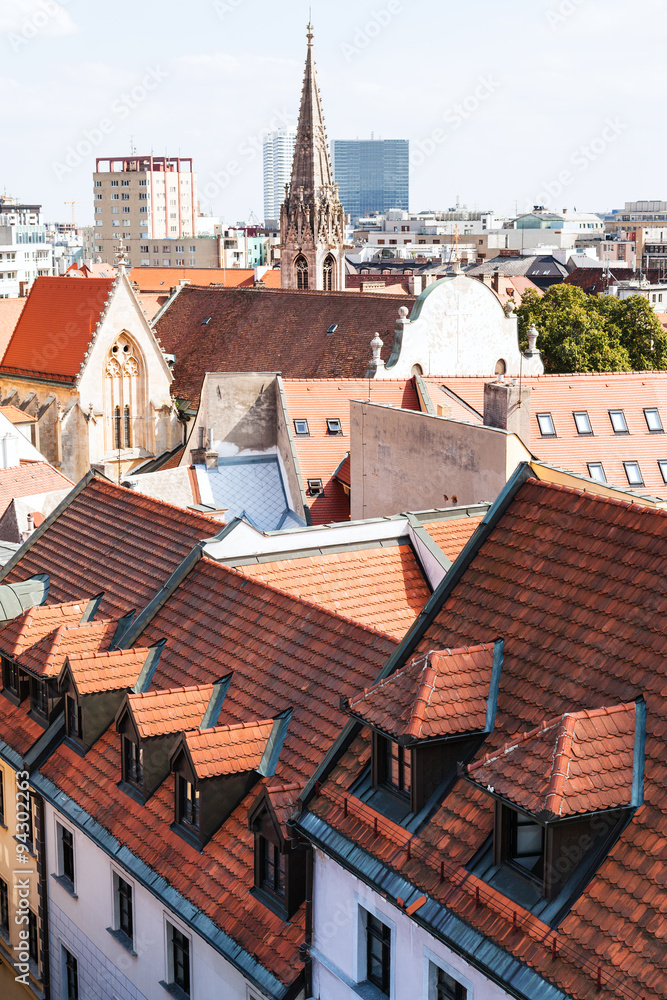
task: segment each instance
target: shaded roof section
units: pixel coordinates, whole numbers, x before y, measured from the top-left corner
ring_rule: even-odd
[[[14,298],[0,299],[0,359],[4,353],[27,301],[23,296],[19,298]]]
[[[51,582],[50,597],[57,601],[70,601],[95,591],[105,591],[100,610],[103,614],[121,615],[144,606],[200,540],[214,536],[221,526],[213,519],[169,505],[116,485],[96,476],[92,477],[54,521],[34,534],[22,550],[20,561],[8,574],[5,582],[14,582],[41,572],[48,572]]]
[[[12,658],[20,656],[28,649],[62,626],[79,624],[88,606],[88,597],[84,598],[69,602],[36,606],[31,608],[18,617],[7,623],[0,631],[0,650],[5,655]]]
[[[112,279],[91,278],[84,280],[71,280],[61,277],[38,277],[33,283],[28,299],[0,363],[0,372],[4,374],[40,378],[62,384],[72,384],[76,379],[93,334],[114,284]]]
[[[202,721],[214,691],[214,684],[210,683],[168,690],[157,690],[141,693],[130,693],[127,703],[139,735],[141,739],[181,732],[198,727]]]
[[[435,520],[423,520],[422,526],[450,560],[453,562],[475,531],[483,519],[482,514],[473,516]]]
[[[399,306],[411,305],[413,298],[371,294],[356,295],[336,292],[240,289],[215,289],[185,286],[155,326],[163,350],[176,355],[172,393],[174,397],[197,404],[204,376],[208,372],[280,372],[285,378],[362,378],[366,375],[372,355],[370,343],[377,330],[384,342],[382,358],[389,360]],[[326,333],[333,326],[338,327],[333,334]]]
[[[350,548],[337,552],[326,552],[239,566],[238,571],[244,575],[267,583],[294,596],[304,598],[330,610],[387,633],[399,640],[403,637],[430,597],[430,590],[411,545],[405,544],[371,548]]]
[[[514,256],[500,256],[493,258],[466,270],[467,275],[473,277],[484,274],[491,274],[496,271],[500,271],[508,277],[523,276],[532,279],[543,276],[555,277],[563,279],[568,275],[567,267],[550,254],[541,254],[538,253]]]
[[[5,416],[8,420],[15,425],[29,423],[37,423],[37,417],[25,411],[14,405],[0,406],[0,415]]]
[[[402,669],[375,684],[347,702],[349,712],[369,725],[396,738],[405,737],[416,740],[455,735],[466,732],[481,732],[487,728],[487,713],[490,691],[495,703],[497,689],[491,692],[494,661],[494,643],[488,643],[459,649],[432,650],[424,657],[418,657]]]
[[[282,527],[286,518],[295,523],[304,524],[303,520],[291,511],[279,461],[277,455],[220,458],[216,468],[209,468],[204,464],[195,466],[196,478],[199,491],[200,502],[213,508],[225,510],[227,520],[243,516],[260,531],[272,531]],[[174,471],[187,473],[187,468]]]
[[[308,487],[308,478],[322,478],[324,494],[308,500],[312,520],[315,525],[350,519],[349,499],[335,476],[336,471],[350,449],[350,400],[366,400],[395,407],[419,411],[420,407],[414,379],[289,379],[283,379],[283,391],[302,477],[304,489]],[[341,433],[330,433],[327,422],[330,418],[340,421]],[[294,421],[307,420],[308,434],[298,434]]]
[[[562,818],[586,813],[631,806],[633,797],[634,759],[637,720],[636,705],[632,703],[568,713],[533,730],[467,767],[468,776],[478,784],[492,788],[495,793],[541,818]]]
[[[129,650],[118,650],[81,654],[68,654],[67,662],[79,695],[87,695],[109,691],[116,691],[132,687],[136,684],[146,660],[150,652],[149,648],[135,647]]]
[[[72,488],[75,484],[45,461],[23,462],[21,465],[0,469],[0,518],[13,499]]]
[[[270,719],[242,724],[218,726],[207,730],[195,730],[184,733],[184,741],[197,778],[202,779],[257,770],[260,765],[274,726],[274,721]]]
[[[67,657],[78,655],[93,655],[100,650],[107,649],[115,634],[117,622],[102,620],[79,624],[62,625],[23,652],[20,658],[20,664],[35,674],[49,677],[58,675]]]
[[[227,287],[252,287],[255,282],[255,268],[185,268],[136,267],[131,270],[129,276],[131,282],[137,285],[139,296],[143,302],[146,298],[146,293],[164,293],[164,301],[172,289],[178,286],[181,280],[200,287],[215,285]],[[267,270],[261,280],[268,287],[280,287],[280,269]]]

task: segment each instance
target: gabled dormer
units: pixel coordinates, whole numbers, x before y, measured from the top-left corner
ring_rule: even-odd
[[[307,849],[304,843],[294,836],[288,824],[296,811],[301,788],[297,783],[265,785],[250,809],[248,816],[248,824],[255,837],[254,856],[254,885],[253,892],[267,907],[288,921],[305,900]]]
[[[120,704],[129,690],[142,691],[149,685],[164,645],[164,640],[150,648],[142,647],[126,650],[117,650],[87,654],[69,654],[66,658],[58,680],[59,690],[64,698],[66,732],[69,742],[83,753],[91,747],[113,721]]]
[[[471,759],[494,726],[499,682],[502,663],[503,640],[455,649],[432,650],[343,704],[348,713],[372,730],[371,783],[375,793],[372,797],[373,806],[398,821],[420,813],[434,797],[441,796],[456,779],[458,765]]]
[[[173,829],[200,850],[236,808],[260,778],[274,774],[287,730],[291,709],[275,718],[234,725],[217,726],[213,728],[192,730],[183,734],[171,755],[171,768],[175,776],[175,818]]]
[[[642,698],[634,702],[596,709],[565,713],[518,737],[464,769],[467,780],[496,801],[492,857],[478,859],[476,871],[507,894],[529,905],[531,898],[549,900],[567,888],[569,897],[594,873],[595,867],[643,799],[644,754],[646,709]]]
[[[121,788],[135,799],[146,801],[170,773],[170,756],[183,732],[197,728],[206,729],[217,726],[232,673],[216,683],[163,690],[126,694],[116,716],[116,728],[121,740]]]

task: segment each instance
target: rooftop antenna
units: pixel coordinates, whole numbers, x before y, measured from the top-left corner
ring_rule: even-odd
[[[134,142],[134,138],[131,134],[130,139],[130,152],[132,156],[136,156],[136,148]]]

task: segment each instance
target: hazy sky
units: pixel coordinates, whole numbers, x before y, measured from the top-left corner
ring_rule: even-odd
[[[540,201],[559,209],[606,210],[640,198],[667,199],[663,118],[667,15],[664,0],[481,0],[312,0],[316,55],[329,138],[409,138],[411,142],[411,210],[447,208],[456,202],[509,213]],[[69,219],[74,198],[78,224],[91,222],[94,157],[136,152],[193,156],[203,211],[221,215],[228,222],[263,214],[261,139],[263,131],[297,117],[305,53],[308,3],[295,0],[116,0],[113,5],[84,0],[0,0],[0,191],[43,205],[47,218]]]

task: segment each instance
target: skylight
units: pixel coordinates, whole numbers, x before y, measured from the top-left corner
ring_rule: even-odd
[[[295,433],[298,435],[309,435],[309,430],[308,423],[307,419],[294,419],[294,423]]]
[[[589,417],[587,411],[575,411],[573,415],[578,434],[581,435],[592,435],[593,433]]]
[[[659,460],[658,463],[662,477],[665,483],[667,483],[667,460]]]
[[[634,461],[624,461],[624,466],[627,478],[630,485],[633,486],[643,485],[643,479],[638,462]]]
[[[587,463],[588,471],[590,478],[598,482],[603,483],[607,482],[606,476],[604,471],[602,463],[597,462]]]
[[[608,411],[614,432],[618,434],[625,434],[629,433],[627,424],[623,410],[616,410],[612,411]]]
[[[313,478],[307,480],[308,487],[308,491],[311,496],[318,496],[323,494],[323,482],[321,478]]]
[[[651,433],[663,432],[663,427],[658,409],[656,408],[644,408],[644,415],[647,423],[648,429]]]
[[[538,425],[540,430],[541,436],[546,437],[552,437],[556,436],[555,427],[551,413],[538,413],[537,416]]]
[[[342,426],[341,422],[339,418],[328,418],[326,422],[328,434],[333,435],[342,435]]]

